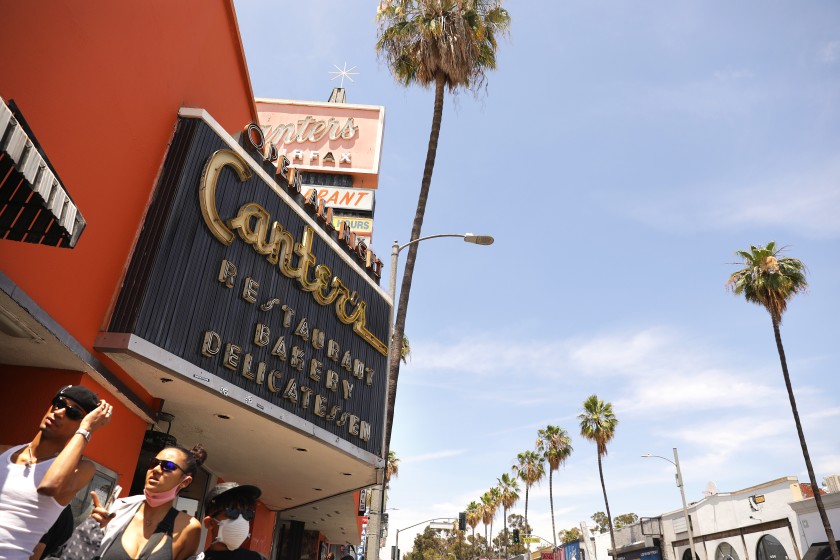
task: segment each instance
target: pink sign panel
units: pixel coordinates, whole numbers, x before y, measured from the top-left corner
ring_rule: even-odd
[[[265,99],[256,99],[259,122],[267,141],[276,145],[280,153],[286,156],[294,167],[308,171],[335,172],[370,176],[361,184],[354,183],[354,187],[376,188],[376,177],[379,171],[384,125],[384,107],[337,103]]]

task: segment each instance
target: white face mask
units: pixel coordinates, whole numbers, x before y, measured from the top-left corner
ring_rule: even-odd
[[[215,541],[223,543],[229,550],[234,550],[240,547],[243,542],[249,537],[250,522],[241,515],[235,519],[229,519],[218,521],[219,526],[218,535]]]

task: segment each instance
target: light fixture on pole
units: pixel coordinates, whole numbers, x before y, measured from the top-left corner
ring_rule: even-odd
[[[683,508],[688,534],[689,542],[689,548],[691,552],[691,560],[699,559],[695,551],[692,526],[690,518],[688,513],[683,480],[681,472],[677,449],[677,447],[673,448],[674,457],[674,461],[662,456],[647,454],[642,455],[643,458],[660,458],[674,465],[676,469],[676,479],[677,485],[680,489]]]
[[[394,335],[396,304],[396,279],[399,253],[404,249],[429,239],[448,237],[461,237],[465,242],[480,245],[490,245],[494,243],[494,237],[487,235],[477,235],[473,233],[456,234],[448,233],[420,237],[401,245],[395,240],[392,246],[389,289],[389,293],[392,304],[389,320],[388,381],[390,387],[392,372],[399,372],[399,361],[402,355],[402,340],[396,341]],[[386,411],[385,428],[383,432],[383,453],[385,461],[388,460],[390,437],[389,428],[393,415],[393,408],[389,413],[390,392],[386,397]],[[385,486],[384,481],[380,484],[381,492],[379,510],[385,509]],[[380,545],[377,532],[376,539],[376,546]],[[375,555],[378,559],[378,549]],[[397,531],[397,539],[400,532]]]
[[[396,277],[398,261],[398,256],[401,251],[411,245],[428,239],[446,237],[460,237],[466,242],[481,245],[492,245],[494,242],[494,237],[487,235],[478,235],[471,233],[463,234],[439,234],[426,236],[413,240],[401,245],[396,239],[392,246],[390,274],[389,294],[391,298],[392,303],[389,326],[389,333],[393,334],[395,306],[393,304],[396,293]]]
[[[458,521],[454,518],[433,518],[431,519],[425,520],[403,528],[396,530],[395,544],[393,547],[391,556],[392,560],[400,560],[399,543],[399,535],[400,531],[404,531],[411,528],[416,527],[420,525],[428,523],[452,521]]]

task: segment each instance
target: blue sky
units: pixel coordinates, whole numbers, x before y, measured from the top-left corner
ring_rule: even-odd
[[[808,265],[810,290],[790,303],[781,332],[817,478],[840,473],[840,386],[837,318],[840,304],[840,5],[829,0],[791,1],[622,2],[585,0],[546,2],[506,1],[512,20],[511,34],[500,44],[498,66],[478,98],[469,93],[446,97],[440,142],[423,234],[471,232],[493,234],[497,243],[483,248],[447,238],[421,244],[408,313],[407,330],[414,356],[401,372],[392,447],[401,458],[399,477],[392,484],[390,546],[397,530],[428,518],[455,516],[509,471],[518,452],[532,449],[538,429],[555,423],[572,433],[574,454],[554,478],[556,529],[571,528],[603,508],[594,447],[579,436],[577,413],[590,393],[613,403],[620,424],[603,466],[612,513],[651,516],[681,507],[671,464],[639,457],[645,452],[668,457],[678,447],[689,501],[699,500],[709,481],[724,493],[792,474],[807,480],[767,312],[725,292],[724,281],[737,267],[733,251],[774,240]],[[236,8],[255,96],[325,101],[331,90],[333,65],[356,66],[354,82],[345,82],[348,102],[386,106],[386,124],[373,244],[378,254],[388,256],[392,240],[408,241],[431,123],[432,91],[398,86],[374,54],[376,2],[236,0]],[[551,540],[547,481],[530,493],[529,519],[537,534]],[[400,549],[408,551],[415,529],[400,534]],[[514,513],[524,514],[524,490]]]

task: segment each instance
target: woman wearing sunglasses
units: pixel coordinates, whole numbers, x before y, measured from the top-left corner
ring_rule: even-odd
[[[92,516],[103,525],[108,524],[98,553],[101,560],[147,559],[152,560],[182,560],[194,554],[199,545],[201,526],[197,519],[174,508],[173,503],[179,492],[190,484],[197,469],[206,459],[206,451],[199,445],[190,450],[175,446],[163,449],[150,461],[145,480],[144,495],[130,497],[116,501],[110,512],[101,507],[97,498]]]

